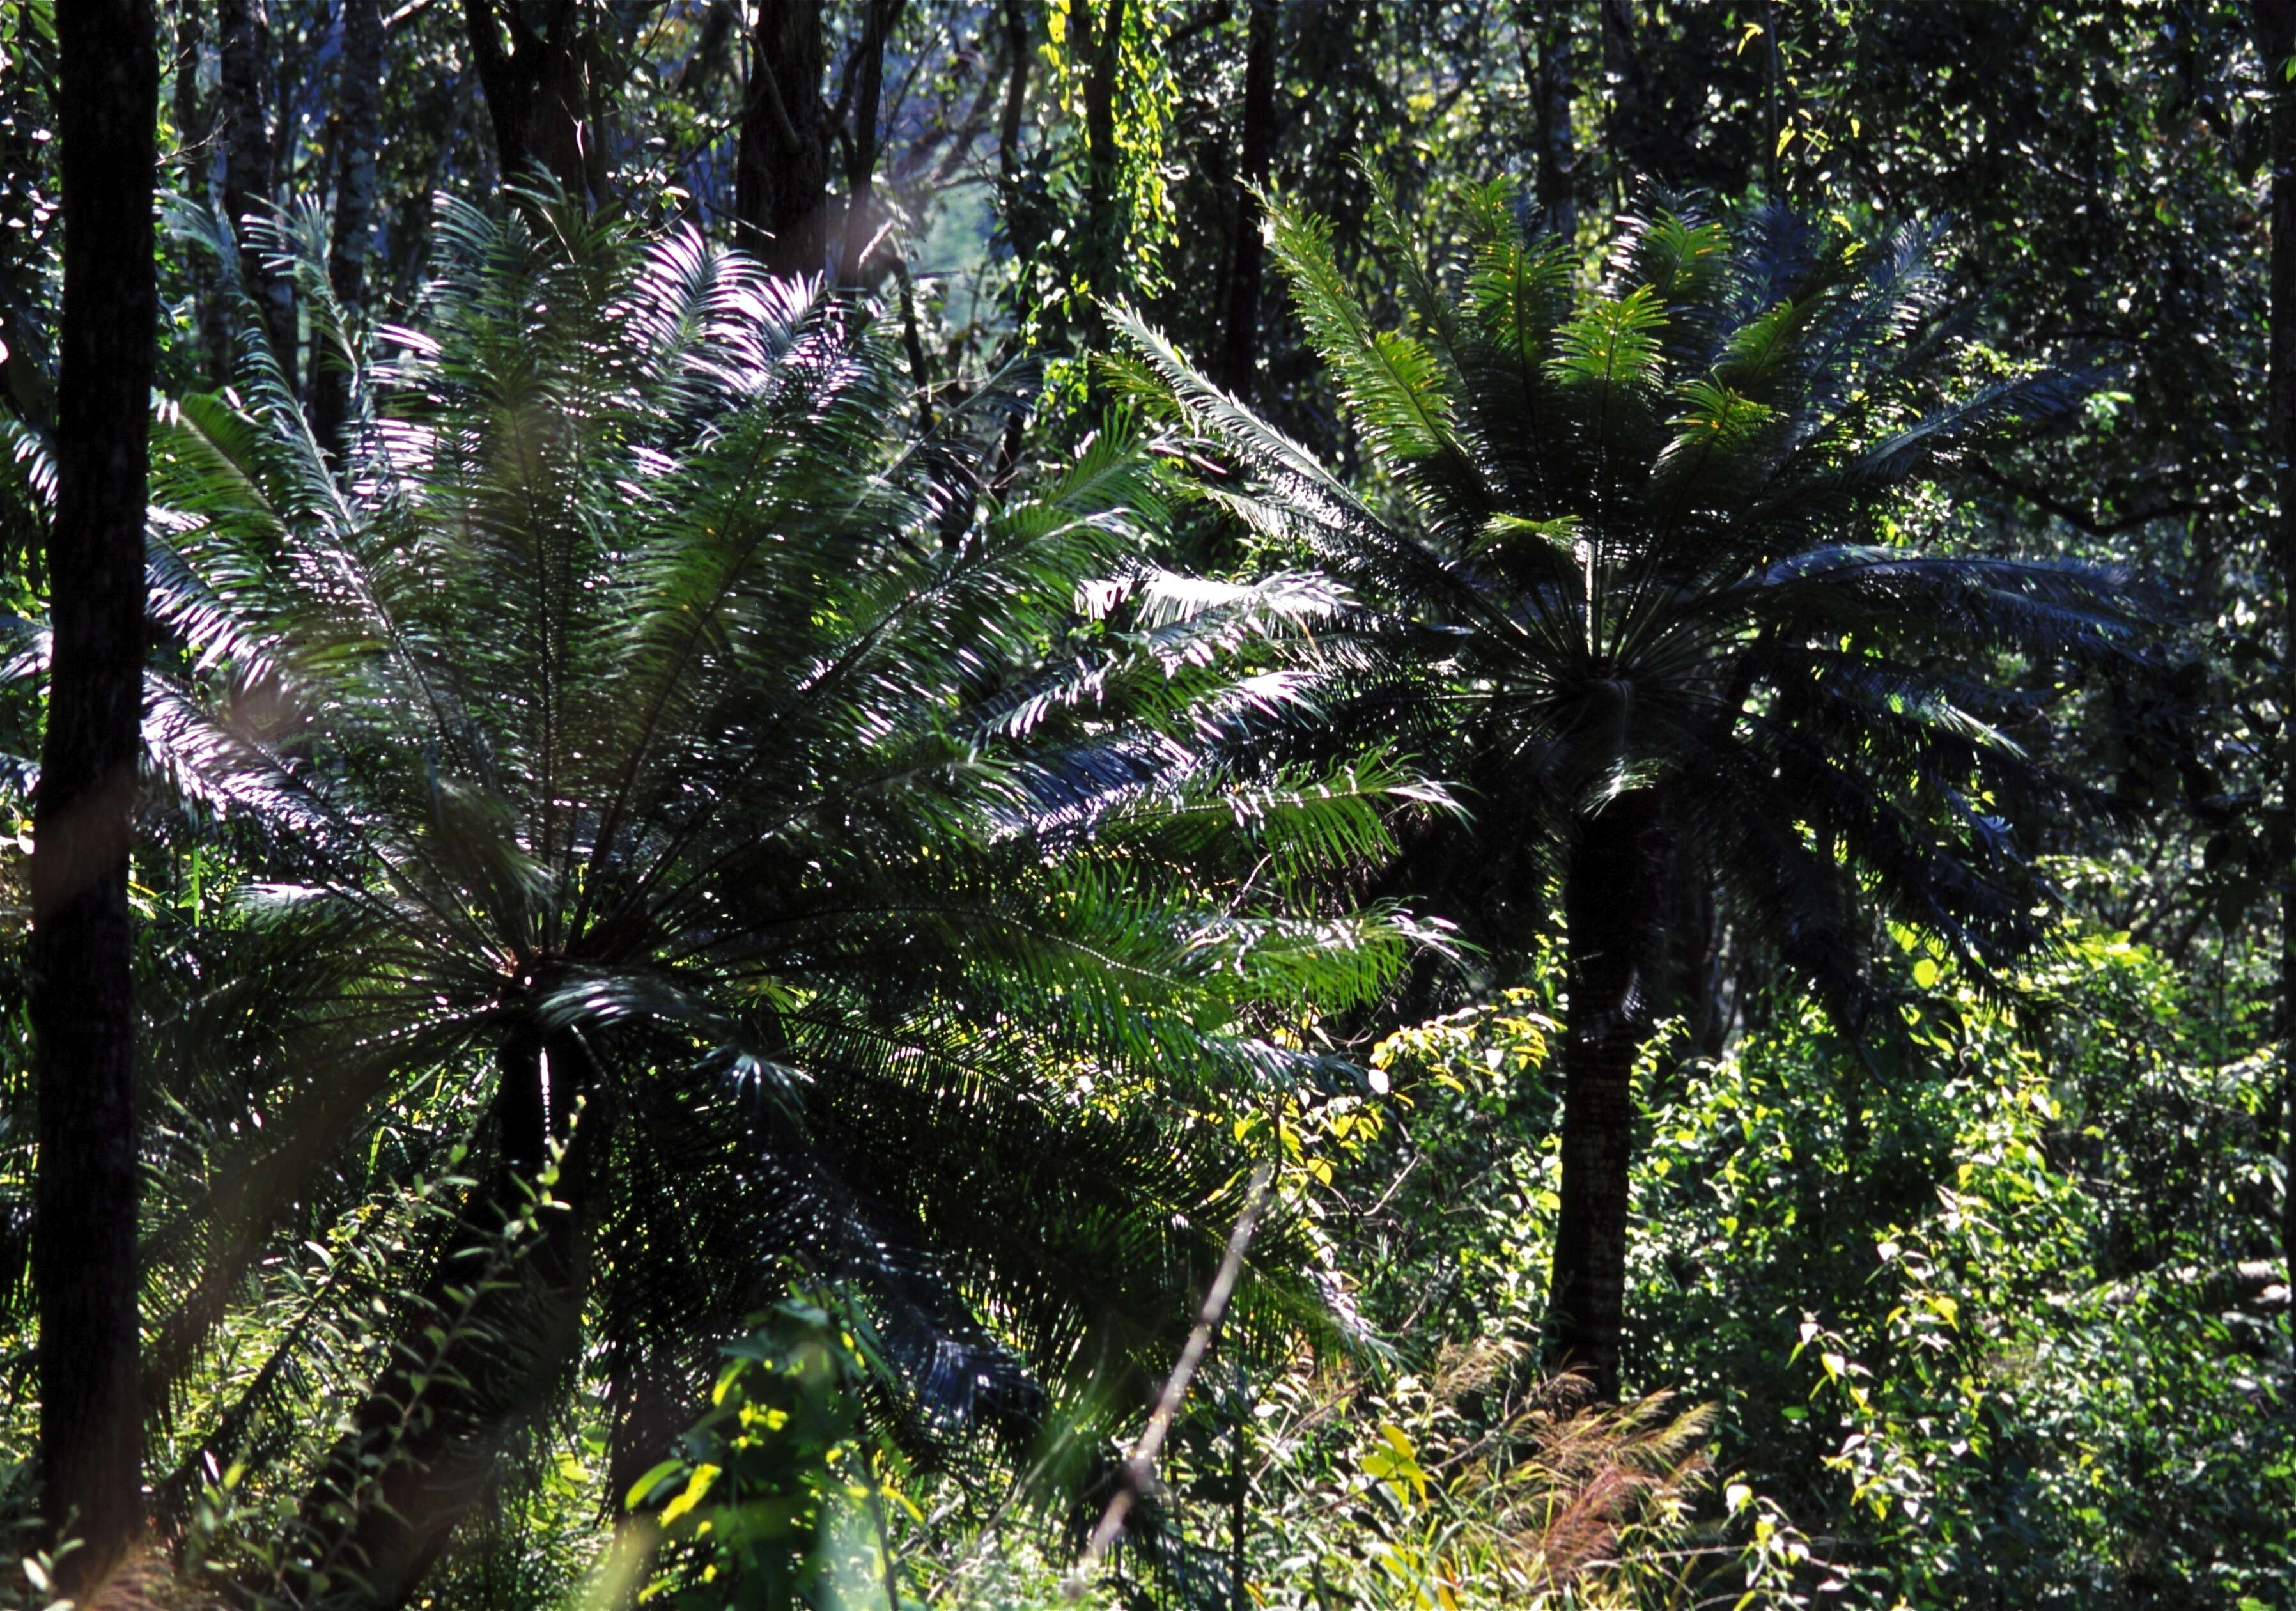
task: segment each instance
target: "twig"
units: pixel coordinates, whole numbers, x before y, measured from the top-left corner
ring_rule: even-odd
[[[1248,1245],[1269,1196],[1274,1164],[1263,1162],[1253,1175],[1244,1207],[1232,1232],[1221,1264],[1203,1303],[1196,1323],[1143,1432],[1125,1464],[1122,1481],[1095,1527],[1082,1561],[1065,1588],[1070,1599],[1081,1597],[1086,1575],[1096,1567],[1121,1530],[1132,1504],[1152,1475],[1153,1464],[1233,1294]]]
[[[2045,489],[2007,473],[1985,462],[1972,459],[1964,465],[1975,478],[2052,514],[2088,536],[2107,538],[2156,520],[2192,514],[2229,514],[2237,508],[2235,501],[2218,499],[2176,499],[2148,505],[2125,515],[2105,518],[2081,505],[2051,495]]]

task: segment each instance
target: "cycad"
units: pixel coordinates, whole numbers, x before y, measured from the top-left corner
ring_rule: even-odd
[[[1272,242],[1359,439],[1373,489],[1362,495],[1202,379],[1152,331],[1130,322],[1137,386],[1173,411],[1218,468],[1196,485],[1287,555],[1305,553],[1357,596],[1322,633],[1320,705],[1334,727],[1407,744],[1464,785],[1473,825],[1425,844],[1405,880],[1492,949],[1521,955],[1560,883],[1570,991],[1562,1220],[1553,1271],[1551,1339],[1558,1357],[1617,1390],[1636,1052],[1665,1005],[1660,955],[1672,893],[1711,883],[1748,939],[1773,947],[1853,1031],[1867,1023],[1862,938],[1875,910],[1990,971],[2038,941],[2037,890],[1997,812],[2047,783],[2003,729],[2031,708],[2012,678],[2127,647],[2132,621],[2121,578],[2062,564],[1924,552],[1900,541],[1890,517],[1929,464],[1974,430],[2061,408],[2068,388],[2044,377],[1955,386],[1923,231],[1857,246],[1772,210],[1726,225],[1675,213],[1623,220],[1606,263],[1587,273],[1562,244],[1528,239],[1501,189],[1470,194],[1467,252],[1437,274],[1389,209],[1378,221],[1410,328],[1381,329],[1337,271],[1322,224],[1277,205]]]
[[[1376,990],[1402,954],[1405,926],[1247,895],[1377,851],[1401,782],[1375,765],[1320,777],[1214,763],[1210,740],[1284,703],[1281,682],[1232,683],[1218,649],[1291,608],[1281,590],[1192,588],[1141,561],[1147,478],[1123,435],[1103,436],[1030,496],[992,496],[981,473],[1002,419],[958,416],[922,440],[898,427],[903,390],[860,311],[678,234],[649,245],[537,197],[501,225],[449,206],[446,266],[390,361],[356,372],[342,464],[331,467],[268,357],[252,354],[238,395],[186,398],[163,422],[152,596],[178,658],[150,685],[153,762],[264,871],[226,925],[185,947],[153,1040],[168,1171],[197,1182],[152,1229],[156,1387],[174,1388],[241,1306],[326,1245],[261,1360],[161,1494],[179,1500],[228,1462],[311,1444],[294,1414],[357,1373],[319,1345],[328,1306],[367,1306],[377,1283],[340,1278],[417,1177],[473,1179],[462,1206],[412,1237],[430,1263],[380,1295],[394,1352],[310,1485],[282,1586],[300,1596],[402,1600],[521,1430],[545,1421],[584,1371],[603,1379],[619,1494],[699,1406],[690,1389],[745,1315],[783,1295],[792,1267],[852,1293],[901,1377],[885,1408],[912,1437],[1032,1436],[1046,1399],[1167,1352],[1241,1194],[1226,1129],[1197,1117],[1341,1072],[1273,1031]],[[1271,1241],[1249,1315],[1311,1322],[1316,1289]]]

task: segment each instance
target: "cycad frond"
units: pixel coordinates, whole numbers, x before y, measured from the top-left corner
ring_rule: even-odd
[[[237,390],[175,405],[160,432],[152,596],[169,654],[152,679],[152,753],[177,792],[246,830],[257,872],[199,972],[172,981],[163,1087],[184,1105],[154,1268],[212,1275],[162,1286],[163,1397],[238,1316],[308,1304],[273,1360],[218,1386],[239,1436],[350,1377],[296,1363],[365,1287],[303,1281],[292,1248],[464,1147],[463,1209],[421,1244],[403,1331],[369,1337],[383,1362],[304,1508],[316,1563],[353,1549],[384,1584],[424,1558],[390,1517],[412,1503],[390,1477],[372,1507],[342,1499],[384,1453],[383,1398],[430,1394],[410,1469],[453,1472],[586,1356],[609,1362],[611,1398],[693,1374],[792,1262],[864,1295],[923,1432],[987,1422],[1015,1438],[1086,1353],[1118,1375],[1170,1348],[1240,1168],[1231,1129],[1197,1117],[1349,1075],[1273,1032],[1277,1022],[1371,999],[1427,933],[1390,908],[1345,916],[1310,898],[1308,878],[1385,854],[1389,814],[1441,803],[1391,762],[1312,769],[1244,744],[1297,702],[1239,649],[1308,637],[1350,603],[1304,578],[1227,589],[1159,571],[1146,551],[1160,482],[1136,432],[1119,423],[1048,473],[993,496],[994,403],[913,440],[888,428],[904,382],[867,309],[677,233],[649,242],[540,193],[499,221],[442,202],[440,268],[406,327],[333,332],[362,422],[331,460],[266,352],[250,350]],[[449,1373],[406,1364],[537,1178],[568,1205],[536,1221],[522,1275],[469,1316],[477,1351]],[[583,1311],[582,1270],[599,1279],[596,1349],[514,1360]],[[1271,1263],[1250,1304],[1301,1319],[1313,1296]],[[422,1146],[392,1143],[398,1101],[434,1117]],[[260,1105],[261,1130],[231,1137],[232,1103]]]

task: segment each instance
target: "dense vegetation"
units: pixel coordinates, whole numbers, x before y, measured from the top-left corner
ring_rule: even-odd
[[[0,1603],[31,1606],[914,1607],[2296,1607],[2296,6],[2284,0],[0,0]]]

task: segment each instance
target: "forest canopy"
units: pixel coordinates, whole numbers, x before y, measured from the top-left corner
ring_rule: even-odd
[[[1189,1611],[2296,1607],[2296,0],[0,0],[0,1607],[1185,1608]]]

